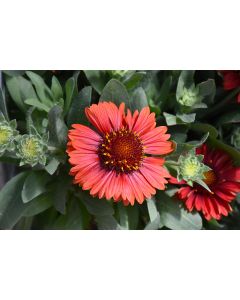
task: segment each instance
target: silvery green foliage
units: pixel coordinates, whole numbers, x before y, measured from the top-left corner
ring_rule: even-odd
[[[48,147],[47,146],[48,138],[48,134],[47,134],[42,137],[38,134],[34,128],[32,126],[30,134],[26,134],[18,137],[16,141],[16,156],[21,159],[20,160],[20,166],[25,165],[31,165],[32,167],[38,164],[45,165],[46,165]]]
[[[13,120],[9,122],[7,121],[2,113],[0,113],[0,156],[1,156],[7,151],[11,152],[14,151],[15,147],[14,141],[18,134],[18,131],[16,130],[17,124],[16,120]]]

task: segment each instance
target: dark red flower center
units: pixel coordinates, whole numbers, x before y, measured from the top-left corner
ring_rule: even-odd
[[[136,133],[132,132],[125,128],[123,128],[118,131],[115,131],[105,134],[99,146],[98,153],[101,161],[104,168],[106,168],[110,170],[114,169],[117,173],[129,173],[139,169],[141,163],[144,156],[143,146],[140,139]]]
[[[204,172],[204,175],[205,179],[203,181],[209,186],[210,186],[216,182],[217,178],[214,172],[215,171],[209,170],[211,171]]]

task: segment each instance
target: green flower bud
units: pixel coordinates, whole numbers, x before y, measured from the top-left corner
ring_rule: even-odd
[[[197,182],[205,179],[205,176],[206,172],[210,171],[211,169],[207,166],[202,163],[203,157],[203,155],[196,155],[194,150],[189,152],[186,156],[180,156],[179,161],[178,179],[181,180],[185,180],[191,186],[193,181]]]
[[[9,151],[13,151],[15,147],[14,142],[14,140],[18,134],[18,132],[16,129],[17,125],[16,120],[13,120],[9,122],[6,120],[2,114],[0,114],[0,156],[3,155],[6,150]]]
[[[239,150],[240,150],[240,128],[236,128],[233,132],[231,139],[232,146],[233,144],[235,148]]]
[[[184,87],[182,93],[182,94],[179,99],[177,99],[178,101],[181,105],[190,107],[195,106],[193,105],[200,103],[203,98],[199,95],[199,91],[197,87],[196,89],[194,85],[193,85],[188,89]]]
[[[17,149],[16,156],[21,159],[20,164],[20,166],[27,164],[34,166],[39,163],[39,164],[44,165],[46,164],[46,155],[47,149],[48,151],[47,145],[43,139],[38,135],[28,134],[30,135],[23,135],[19,137],[17,145]]]

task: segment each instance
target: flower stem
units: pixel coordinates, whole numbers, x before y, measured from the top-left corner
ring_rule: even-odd
[[[207,118],[211,116],[211,117],[216,115],[221,109],[225,107],[228,102],[232,100],[233,97],[237,95],[240,91],[240,87],[239,87],[235,89],[230,93],[220,102],[207,112],[201,116],[203,117],[201,118]]]

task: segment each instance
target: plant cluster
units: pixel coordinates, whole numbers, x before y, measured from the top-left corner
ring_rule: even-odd
[[[6,168],[10,165],[15,166],[15,176],[9,179],[0,191],[0,229],[6,229],[240,229],[240,106],[239,102],[240,88],[240,71],[150,71],[112,70],[102,71],[86,70],[84,71],[2,71],[2,81],[0,87],[0,161]]]

